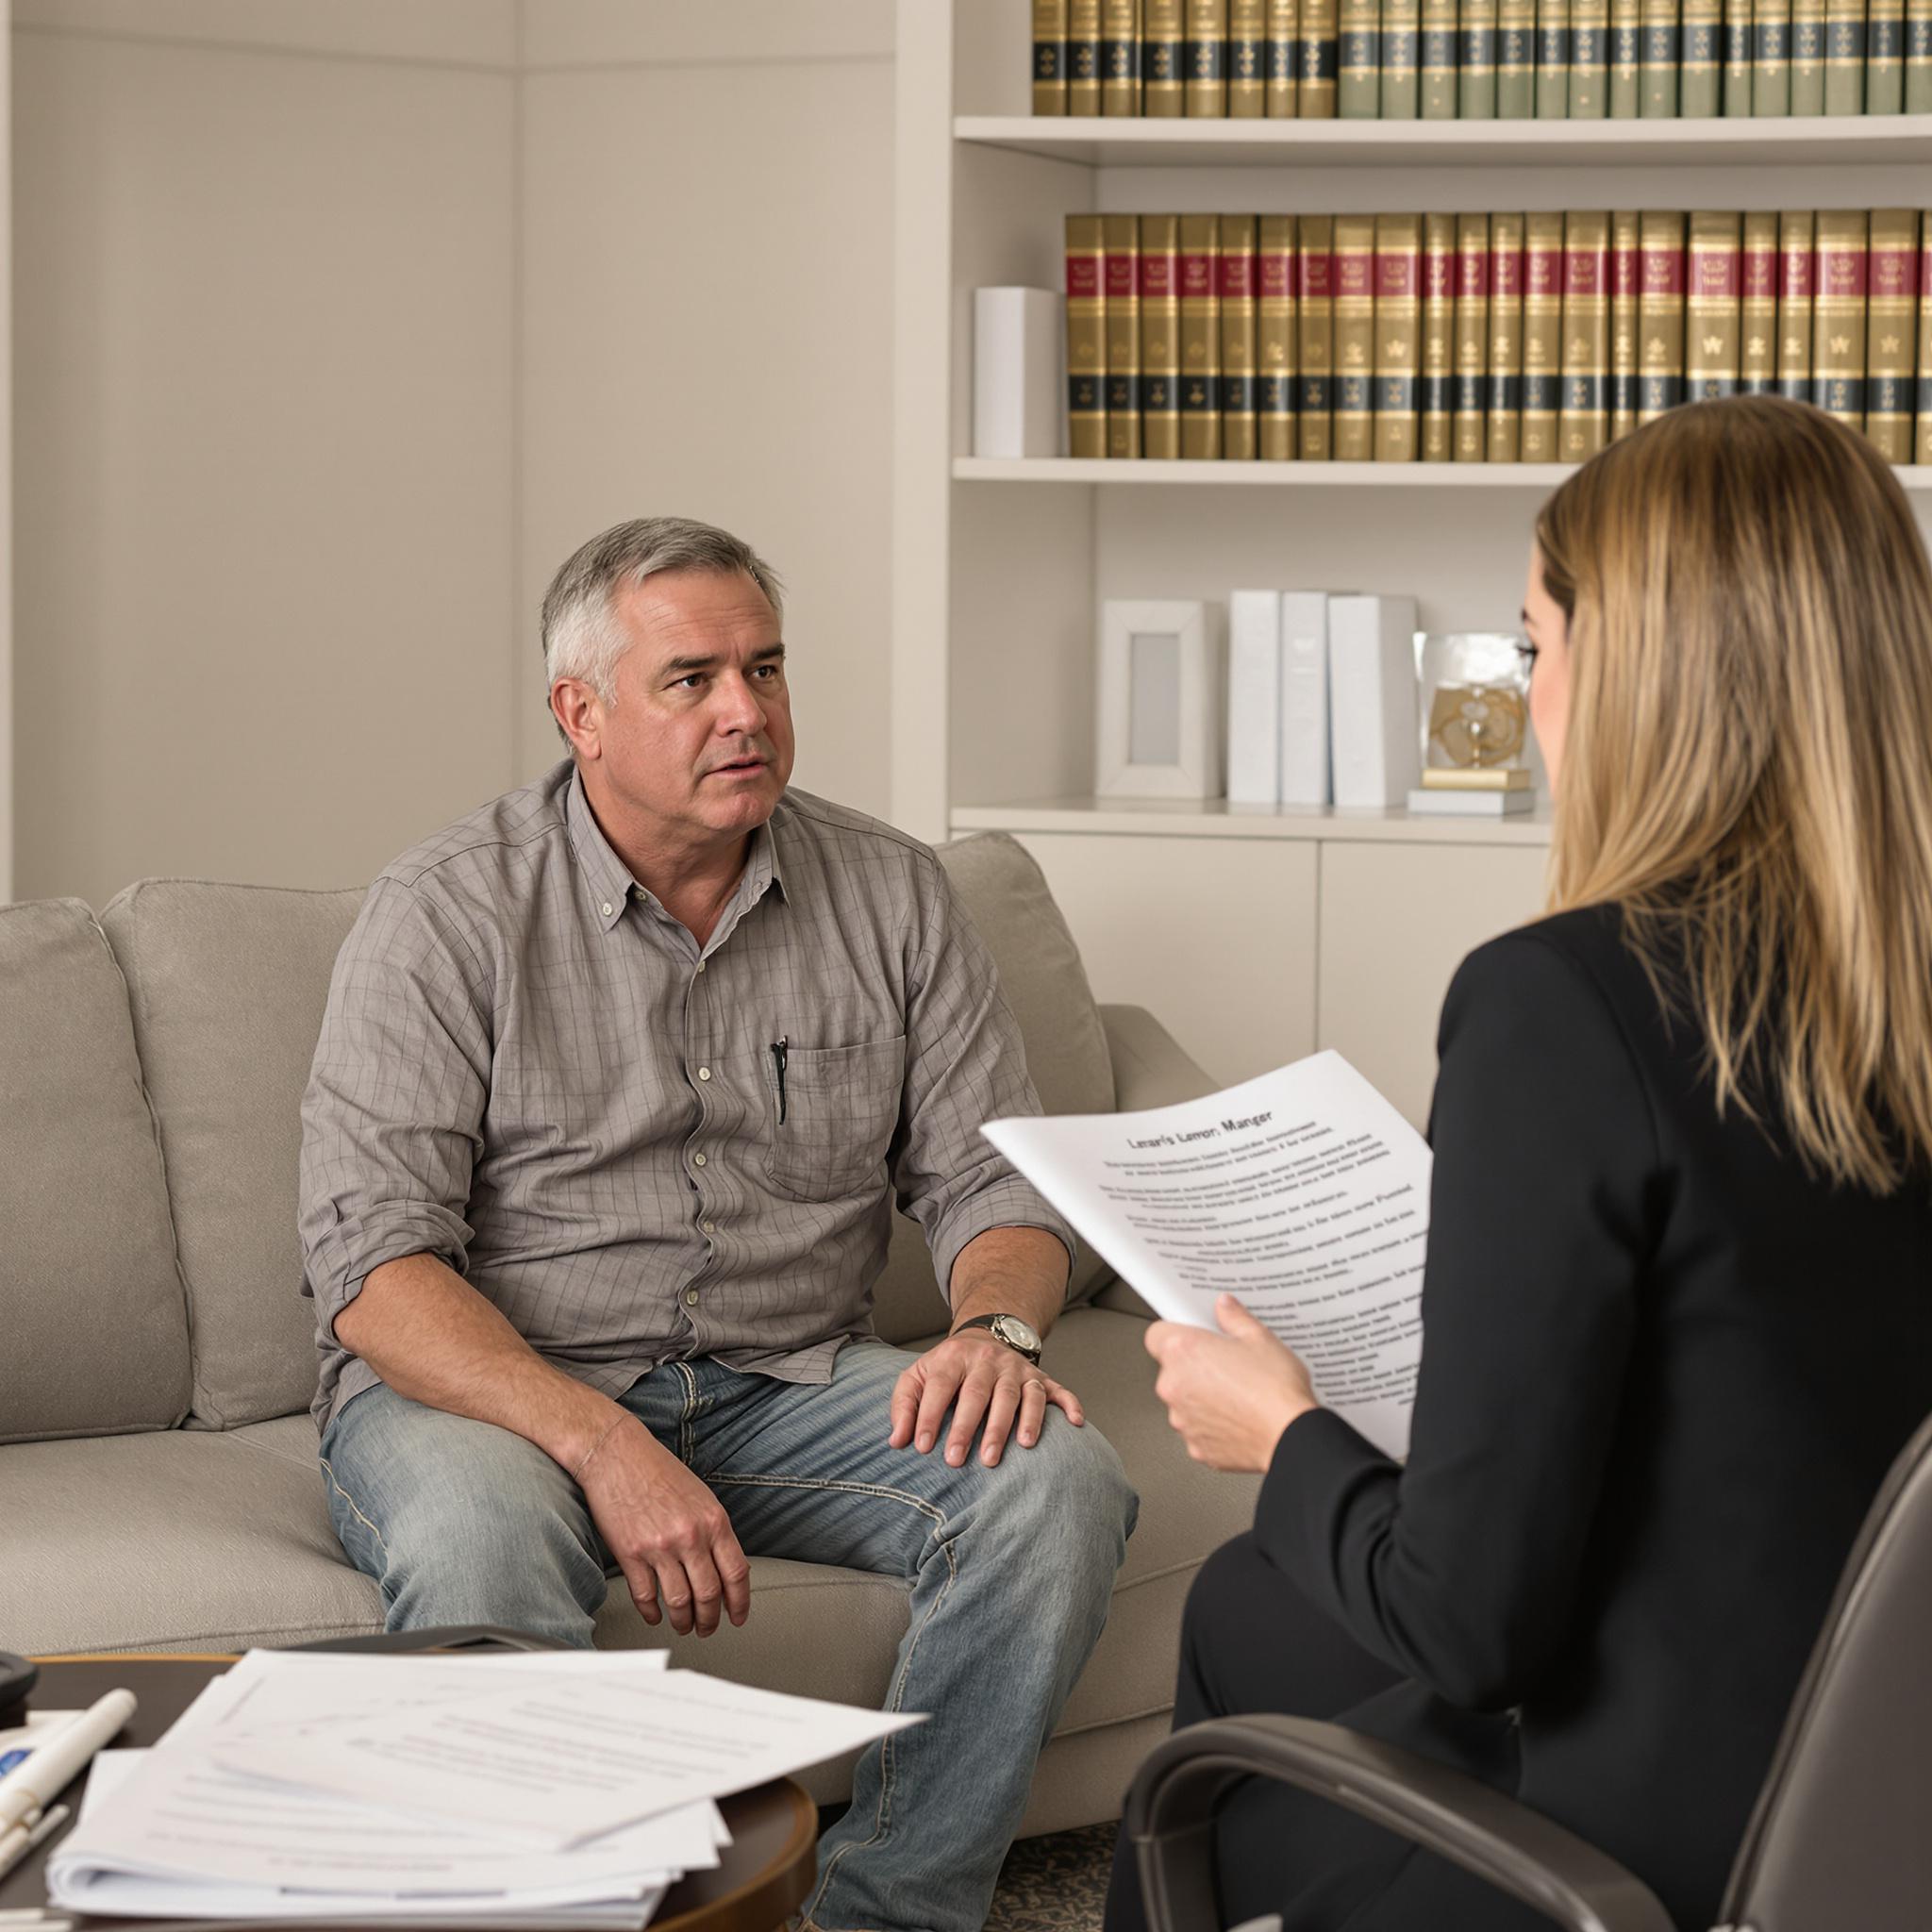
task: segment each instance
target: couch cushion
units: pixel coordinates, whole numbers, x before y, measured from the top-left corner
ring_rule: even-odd
[[[179,1420],[190,1399],[188,1326],[159,1146],[142,1079],[123,978],[92,913],[77,899],[0,906],[0,1442],[168,1427]]]
[[[1075,944],[1035,859],[1007,834],[983,832],[937,848],[938,857],[997,966],[1004,993],[1024,1038],[1029,1071],[1046,1114],[1111,1113],[1115,1106],[1113,1075],[1105,1031]],[[929,1331],[946,1314],[922,1235],[902,1217],[896,1223],[888,1264],[875,1291],[874,1323],[880,1336],[894,1341]],[[1108,1275],[1098,1257],[1083,1249],[1070,1287],[1070,1300],[1087,1299]]]
[[[298,1294],[302,1265],[295,1229],[301,1101],[321,1024],[333,962],[364,895],[360,890],[325,892],[155,879],[127,888],[108,906],[101,919],[126,977],[142,1069],[159,1125],[192,1323],[194,1422],[225,1428],[307,1407],[317,1379],[313,1306]]]

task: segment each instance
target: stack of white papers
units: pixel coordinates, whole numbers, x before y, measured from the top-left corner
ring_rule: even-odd
[[[663,1652],[556,1653],[441,1657],[252,1652],[208,1688],[157,1748],[97,1757],[77,1826],[47,1864],[50,1903],[87,1913],[212,1920],[234,1918],[576,1927],[644,1926],[670,1886],[690,1870],[714,1867],[730,1837],[713,1800],[858,1746],[917,1720],[755,1690],[691,1672],[666,1670]]]

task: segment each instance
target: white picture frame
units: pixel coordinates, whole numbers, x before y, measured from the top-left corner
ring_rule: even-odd
[[[1196,600],[1108,600],[1103,604],[1099,640],[1095,792],[1100,797],[1212,799],[1223,795],[1222,740],[1224,668],[1218,606]]]

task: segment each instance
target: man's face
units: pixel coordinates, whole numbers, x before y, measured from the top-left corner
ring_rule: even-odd
[[[587,779],[638,836],[681,842],[747,833],[766,822],[789,781],[795,752],[778,622],[767,599],[749,576],[679,570],[657,574],[619,592],[610,608],[630,645],[615,670],[616,704],[590,703],[576,741]]]

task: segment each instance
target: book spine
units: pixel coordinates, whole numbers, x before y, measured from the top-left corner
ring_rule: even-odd
[[[1067,112],[1067,0],[1032,0],[1032,112],[1041,116],[1065,116]]]
[[[1334,364],[1334,218],[1326,215],[1303,215],[1298,218],[1296,240],[1299,273],[1297,329],[1298,401],[1296,415],[1299,458],[1305,460],[1328,460],[1333,455]]]
[[[1864,427],[1865,395],[1864,366],[1867,248],[1867,215],[1862,211],[1819,211],[1816,216],[1813,363],[1814,401],[1826,411],[1856,429]]]
[[[1610,267],[1610,368],[1609,437],[1613,441],[1636,428],[1638,422],[1640,388],[1639,380],[1640,283],[1639,217],[1637,211],[1617,211],[1611,217]]]
[[[1608,110],[1609,52],[1610,41],[1609,0],[1571,0],[1569,119],[1606,119]]]
[[[1675,118],[1678,113],[1678,83],[1680,49],[1679,0],[1641,0],[1642,33],[1641,77],[1641,118]]]
[[[1866,47],[1866,0],[1825,0],[1824,113],[1834,116],[1862,113]]]
[[[1418,119],[1420,108],[1420,60],[1421,0],[1381,0],[1381,119]]]
[[[1740,391],[1745,394],[1776,393],[1779,217],[1775,211],[1745,211],[1742,220]]]
[[[1715,118],[1722,108],[1722,69],[1721,57],[1723,0],[1682,0],[1680,90],[1680,114],[1685,118]]]
[[[1228,118],[1237,119],[1260,119],[1266,116],[1267,46],[1266,0],[1229,0],[1226,57]]]
[[[1913,417],[1920,230],[1920,213],[1910,209],[1880,209],[1871,212],[1868,254],[1866,435],[1885,458],[1897,464],[1910,461],[1913,448]]]
[[[1462,0],[1459,15],[1458,119],[1488,120],[1497,116],[1498,0]]]
[[[1258,219],[1257,265],[1258,286],[1256,358],[1257,371],[1257,409],[1258,454],[1263,460],[1291,460],[1296,453],[1298,258],[1296,248],[1296,221],[1294,215],[1265,215]]]
[[[1324,592],[1283,592],[1280,618],[1282,660],[1280,727],[1280,801],[1285,806],[1324,807],[1331,800],[1327,661],[1327,598]]]
[[[1609,393],[1610,217],[1607,211],[1572,211],[1565,217],[1561,326],[1561,396],[1557,445],[1563,461],[1582,461],[1604,448],[1608,441]]]
[[[1078,117],[1096,117],[1101,110],[1101,0],[1068,0],[1067,72],[1068,115]]]
[[[1790,108],[1790,0],[1754,0],[1754,48],[1753,115],[1780,117],[1789,115]]]
[[[1297,118],[1297,50],[1299,39],[1299,0],[1268,0],[1266,64],[1267,71],[1266,109],[1267,118]]]
[[[1535,117],[1536,0],[1497,0],[1497,118],[1523,121]]]
[[[1533,212],[1526,216],[1523,352],[1522,461],[1545,462],[1557,460],[1562,385],[1564,242],[1564,217],[1561,213]]]
[[[1867,25],[1867,64],[1865,85],[1864,112],[1868,115],[1902,113],[1904,107],[1906,25],[1904,0],[1868,0]]]
[[[1458,58],[1458,0],[1422,0],[1421,39],[1421,118],[1427,120],[1455,120],[1457,112]]]
[[[1337,0],[1301,0],[1301,32],[1299,75],[1299,113],[1301,118],[1335,119],[1338,45]]]
[[[1082,214],[1065,217],[1065,245],[1069,448],[1074,458],[1104,458],[1107,454],[1105,252],[1102,216]]]
[[[1740,335],[1741,285],[1740,218],[1737,212],[1699,211],[1690,217],[1687,317],[1686,388],[1688,402],[1714,400],[1736,393],[1740,380]]]
[[[1228,0],[1185,0],[1185,111],[1188,118],[1225,118],[1227,114],[1227,66]]]
[[[1932,113],[1932,0],[1906,0],[1906,43],[1904,94],[1904,110],[1909,114]]]
[[[1824,113],[1825,75],[1825,0],[1790,0],[1790,62],[1791,74],[1790,111],[1792,116],[1819,116]]]
[[[1421,460],[1450,461],[1452,455],[1455,392],[1455,296],[1457,263],[1457,216],[1431,212],[1423,217],[1422,258],[1422,358],[1418,405]]]
[[[1186,460],[1215,459],[1221,456],[1219,277],[1220,223],[1218,216],[1182,216],[1179,226],[1181,379],[1180,384],[1181,457]]]
[[[1722,111],[1725,117],[1749,117],[1752,113],[1753,73],[1755,61],[1753,33],[1753,0],[1722,0],[1723,23],[1723,48]]]
[[[1141,117],[1142,108],[1141,57],[1141,0],[1103,0],[1101,59],[1102,63],[1102,115],[1108,117]]]
[[[1341,0],[1337,12],[1337,41],[1334,53],[1341,69],[1335,87],[1335,111],[1341,120],[1379,120],[1381,116],[1381,0]]]
[[[1682,212],[1646,210],[1640,217],[1640,326],[1639,424],[1647,423],[1684,401],[1685,375],[1685,217]]]
[[[1139,218],[1129,215],[1103,215],[1104,275],[1107,372],[1106,382],[1107,454],[1109,458],[1138,458],[1141,453],[1141,400],[1140,375]]]
[[[1335,373],[1333,449],[1337,460],[1367,461],[1373,458],[1375,242],[1376,218],[1372,215],[1339,215],[1335,218],[1333,329]]]
[[[1146,118],[1181,118],[1185,111],[1183,0],[1144,0],[1141,40],[1142,113]]]
[[[1228,668],[1226,696],[1226,795],[1230,803],[1273,807],[1279,801],[1281,741],[1281,593],[1274,591],[1234,590],[1228,597]]]
[[[1220,216],[1220,246],[1217,268],[1221,345],[1219,389],[1224,458],[1253,461],[1257,454],[1257,218],[1251,214]]]
[[[1609,114],[1611,118],[1638,118],[1641,113],[1642,44],[1641,0],[1610,0],[1610,43]]]
[[[1814,400],[1812,363],[1815,284],[1814,215],[1808,210],[1783,212],[1779,218],[1777,393],[1792,400],[1808,403]]]
[[[1916,401],[1915,462],[1932,466],[1932,210],[1923,215],[1919,264],[1919,298]]]
[[[1537,40],[1535,92],[1537,119],[1567,118],[1569,96],[1570,40],[1569,0],[1537,0]]]
[[[1455,366],[1452,434],[1453,460],[1477,462],[1486,460],[1491,277],[1491,221],[1486,214],[1464,214],[1457,217],[1457,252],[1454,321]]]
[[[1173,460],[1180,456],[1180,345],[1178,216],[1150,215],[1140,217],[1141,370],[1143,457]]]
[[[1491,218],[1491,240],[1488,393],[1487,459],[1491,462],[1514,462],[1520,459],[1522,399],[1525,216],[1499,212]]]
[[[1340,0],[1338,109],[1340,119],[1371,120],[1380,117],[1380,64],[1381,0]]]

